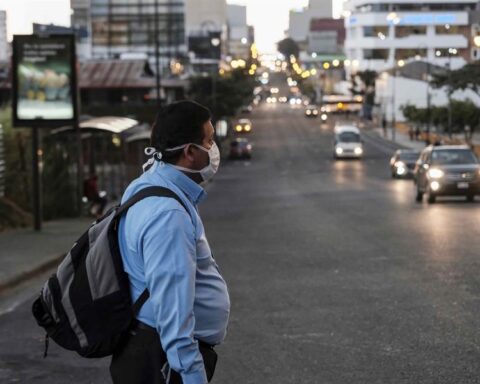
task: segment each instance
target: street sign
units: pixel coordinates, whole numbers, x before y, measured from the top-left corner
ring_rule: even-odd
[[[78,115],[77,104],[77,86],[75,45],[74,34],[66,35],[15,35],[13,41],[13,82],[12,86],[13,94],[13,121],[15,127],[53,127],[74,124]]]

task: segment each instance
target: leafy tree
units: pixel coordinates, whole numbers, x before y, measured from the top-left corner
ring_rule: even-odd
[[[235,115],[240,107],[251,102],[256,82],[254,77],[250,76],[246,70],[242,69],[236,69],[222,76],[212,75],[216,77],[206,76],[199,76],[192,79],[190,84],[189,97],[193,100],[197,101],[210,108],[216,119],[223,116],[230,117]]]
[[[282,54],[287,58],[288,58],[293,55],[296,58],[300,57],[299,56],[300,49],[298,45],[293,39],[289,38],[285,38],[277,43],[277,47],[278,51]]]

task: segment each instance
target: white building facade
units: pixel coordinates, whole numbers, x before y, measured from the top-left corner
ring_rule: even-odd
[[[421,60],[442,66],[449,66],[453,69],[459,68],[472,58],[471,29],[469,19],[469,13],[477,8],[478,0],[430,0],[421,2],[412,0],[347,0],[344,5],[346,34],[345,49],[347,58],[356,70],[372,70],[380,72],[398,65],[403,65],[413,60]]]

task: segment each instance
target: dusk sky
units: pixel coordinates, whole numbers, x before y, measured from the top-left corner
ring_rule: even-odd
[[[308,0],[232,0],[227,3],[248,5],[248,22],[255,27],[257,43],[261,52],[275,52],[275,42],[283,38],[284,32],[288,26],[288,15],[290,9],[301,8],[308,4]],[[70,0],[0,0],[0,10],[7,10],[7,26],[9,38],[14,34],[31,33],[31,26],[33,22],[44,23],[52,23],[60,25],[70,25]],[[340,15],[341,7],[341,1],[334,1],[334,11],[336,16]]]

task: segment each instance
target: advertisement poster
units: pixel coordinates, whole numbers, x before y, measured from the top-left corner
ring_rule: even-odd
[[[26,35],[14,36],[13,45],[13,91],[14,121],[16,126],[30,127],[39,126],[48,126],[52,127],[71,123],[75,120],[77,112],[76,100],[75,44],[73,35],[52,35],[48,36]]]

